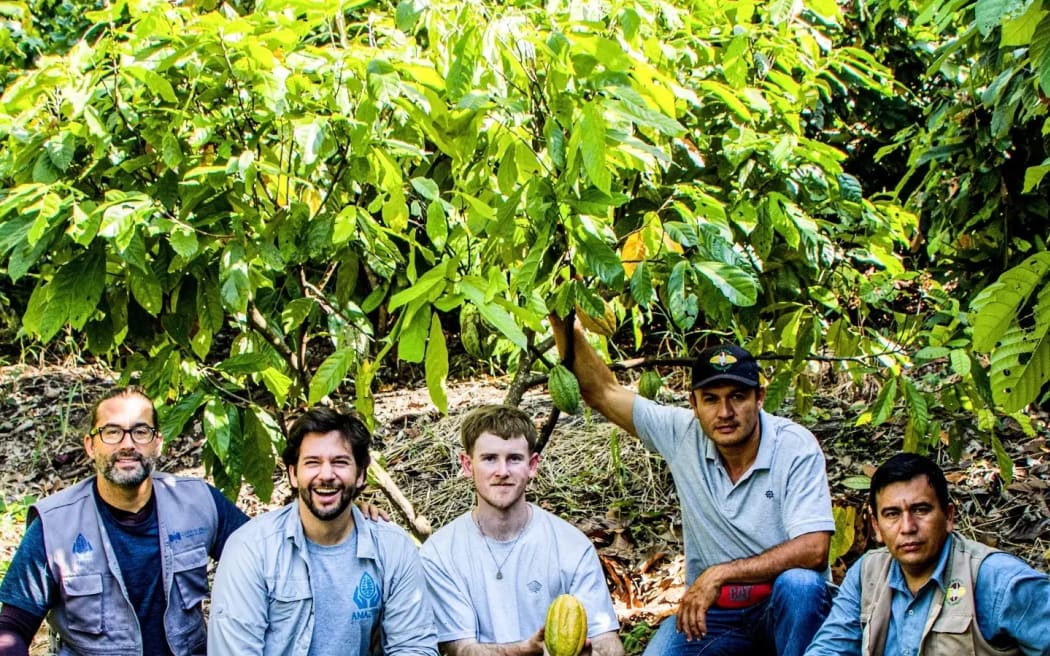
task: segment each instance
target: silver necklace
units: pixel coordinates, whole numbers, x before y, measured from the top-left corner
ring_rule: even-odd
[[[485,546],[496,567],[497,571],[495,579],[499,580],[503,579],[502,569],[510,557],[516,545],[526,530],[531,520],[532,514],[531,506],[529,507],[526,521],[516,535],[502,561],[498,561],[490,545],[488,537],[482,528],[480,519],[475,518],[475,523],[482,537]]]

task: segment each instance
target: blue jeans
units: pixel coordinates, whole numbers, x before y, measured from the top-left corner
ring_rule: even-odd
[[[761,655],[802,656],[830,609],[831,598],[830,589],[821,573],[805,569],[791,569],[784,572],[775,580],[771,596],[765,601],[745,609],[730,609],[710,608],[706,614],[707,632],[703,638],[687,641],[684,634],[676,631],[676,616],[666,618],[651,638],[643,656],[744,656]]]

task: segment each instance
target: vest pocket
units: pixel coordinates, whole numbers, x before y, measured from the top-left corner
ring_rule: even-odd
[[[181,607],[187,610],[199,607],[208,594],[207,568],[208,560],[207,550],[203,546],[186,551],[173,554],[173,578],[181,599]]]
[[[65,597],[65,612],[69,630],[98,635],[102,633],[103,603],[103,582],[101,573],[88,575],[70,576],[62,578],[62,585]]]
[[[935,622],[931,628],[931,632],[951,634],[961,634],[969,631],[972,618],[966,614],[944,614],[942,611],[942,615]]]

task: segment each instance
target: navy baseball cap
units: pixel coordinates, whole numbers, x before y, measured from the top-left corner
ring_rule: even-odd
[[[759,365],[752,354],[739,346],[731,344],[725,344],[706,349],[698,355],[692,370],[692,389],[698,389],[720,381],[734,382],[756,388],[761,386]]]

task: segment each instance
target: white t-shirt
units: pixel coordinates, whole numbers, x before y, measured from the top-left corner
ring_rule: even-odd
[[[432,535],[423,545],[420,552],[435,617],[438,643],[474,638],[480,643],[505,643],[523,640],[535,634],[544,623],[549,605],[558,594],[574,594],[583,604],[588,616],[588,637],[617,630],[619,626],[601,566],[593,545],[584,534],[567,522],[532,504],[532,518],[517,541],[499,542],[482,536],[469,511]],[[502,578],[497,580],[497,571],[502,572]]]

